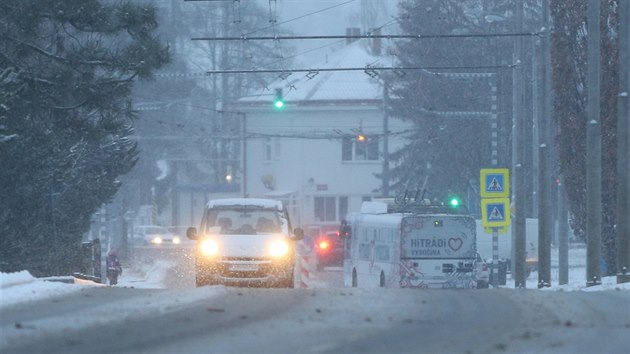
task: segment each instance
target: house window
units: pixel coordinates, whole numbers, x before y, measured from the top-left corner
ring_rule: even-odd
[[[346,216],[348,212],[348,196],[338,197],[339,201],[339,214],[338,219],[339,221],[347,219],[346,218]]]
[[[272,145],[271,140],[270,138],[266,138],[264,142],[264,161],[271,161],[272,157]]]
[[[280,139],[278,138],[274,138],[274,159],[276,160],[280,160],[281,156],[281,146]]]
[[[321,197],[314,197],[314,215],[316,220],[320,222],[334,222],[344,220],[346,217],[348,212],[349,198],[345,196],[336,197],[332,196]]]
[[[269,162],[273,160],[280,160],[281,156],[281,146],[280,139],[276,138],[270,139],[272,138],[266,138],[264,141],[263,154],[264,152],[264,161]]]
[[[342,138],[342,161],[375,161],[379,160],[379,146],[378,139],[374,138],[369,138],[365,141],[361,142],[357,141],[354,136],[346,136]]]
[[[314,197],[314,205],[315,219],[322,222],[327,221],[336,221],[336,197]]]

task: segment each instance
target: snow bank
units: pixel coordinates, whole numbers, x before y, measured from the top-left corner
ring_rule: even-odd
[[[602,284],[597,286],[587,287],[585,286],[586,280],[582,280],[581,283],[570,283],[566,285],[559,285],[546,288],[540,290],[561,291],[586,291],[590,292],[595,291],[618,290],[630,290],[630,283],[625,283],[617,284],[616,276],[610,276],[608,277],[602,277]]]
[[[30,283],[36,280],[29,272],[24,270],[19,272],[11,273],[0,273],[0,289],[4,289],[12,286]]]
[[[80,290],[83,286],[96,286],[96,283],[85,281],[75,284],[68,284],[60,282],[53,282],[33,277],[27,270],[13,273],[0,273],[0,308],[20,303],[38,300],[71,293]],[[82,286],[76,286],[81,283]]]

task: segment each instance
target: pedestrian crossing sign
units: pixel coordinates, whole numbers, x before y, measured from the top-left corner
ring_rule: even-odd
[[[482,221],[483,227],[491,228],[495,227],[496,228],[509,227],[510,223],[510,203],[509,198],[494,198],[490,199],[481,199],[482,209]]]
[[[481,169],[480,174],[480,193],[482,198],[507,198],[510,196],[509,171],[506,167],[499,169]]]

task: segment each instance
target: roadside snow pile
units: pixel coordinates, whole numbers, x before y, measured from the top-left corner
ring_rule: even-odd
[[[630,290],[630,283],[620,283],[618,284],[615,276],[609,276],[607,277],[603,277],[601,285],[589,287],[585,287],[586,280],[582,280],[582,284],[573,284],[553,286],[547,289],[557,291],[594,291],[617,290]]]
[[[47,281],[33,277],[27,270],[13,273],[0,273],[0,307],[9,306],[18,303],[33,301],[74,292],[79,290],[83,287],[73,284],[68,284],[60,282],[55,282]],[[95,283],[89,282],[81,282],[82,286],[88,284],[95,285]]]
[[[3,289],[13,286],[18,285],[32,283],[36,279],[27,271],[19,271],[21,272],[9,273],[0,273],[0,288]]]

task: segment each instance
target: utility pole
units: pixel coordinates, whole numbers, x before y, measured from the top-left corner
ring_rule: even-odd
[[[630,64],[630,48],[629,44],[630,38],[629,30],[630,22],[630,2],[620,0],[619,5],[619,72],[620,78],[619,82],[618,109],[617,137],[618,141],[617,160],[617,176],[618,180],[617,203],[617,283],[630,282],[630,221],[628,217],[630,213],[630,164],[628,160],[630,153],[630,105],[629,101],[630,87],[630,74],[628,68]]]
[[[524,121],[523,106],[522,49],[523,44],[521,38],[517,37],[515,41],[515,62],[517,65],[514,70],[513,87],[513,128],[514,132],[512,140],[513,142],[513,159],[512,163],[515,177],[514,194],[515,216],[513,231],[514,247],[514,266],[513,270],[515,283],[516,288],[526,288],[526,257],[525,220],[527,211],[525,205],[526,193],[524,171]],[[516,1],[516,21],[517,31],[522,30],[523,26],[523,3],[520,1]]]
[[[586,286],[601,285],[601,230],[602,218],[601,195],[601,137],[600,114],[600,64],[601,60],[600,47],[600,0],[589,0],[587,9],[588,53],[588,94],[587,117],[587,156],[586,166],[587,194],[586,198],[587,204],[587,273]]]
[[[539,190],[540,193],[539,198],[540,203],[538,217],[538,288],[548,287],[551,286],[551,252],[550,248],[551,244],[550,240],[551,222],[551,208],[548,201],[550,200],[550,185],[546,182],[547,176],[547,167],[549,160],[549,151],[548,147],[545,143],[541,143],[539,150],[539,157],[540,165],[538,178]]]
[[[540,185],[539,181],[540,171],[540,145],[546,143],[541,138],[541,124],[542,114],[541,109],[543,105],[543,99],[540,87],[542,80],[542,68],[543,64],[541,59],[542,55],[542,45],[540,39],[535,39],[532,43],[532,66],[531,70],[532,74],[532,97],[531,101],[532,105],[532,132],[531,136],[532,142],[531,146],[532,162],[532,189],[533,193],[532,198],[533,215],[538,216],[540,204]]]
[[[559,285],[568,284],[568,214],[566,204],[566,193],[563,181],[561,180],[557,187],[558,195],[558,232],[559,272]]]
[[[242,160],[241,158],[242,165],[241,170],[242,168],[242,179],[241,183],[242,189],[242,198],[248,198],[247,183],[247,114],[243,112],[237,112],[237,114],[241,116],[241,125],[242,147]]]
[[[388,87],[387,82],[384,82],[383,89],[383,155],[382,178],[382,195],[385,199],[389,197],[389,155],[389,121],[388,112],[389,98]]]
[[[538,123],[538,139],[540,144],[538,152],[539,169],[538,172],[538,200],[539,204],[538,211],[538,265],[539,269],[538,276],[538,288],[547,287],[551,286],[551,242],[552,222],[550,162],[550,149],[549,128],[550,116],[549,81],[550,72],[549,17],[549,0],[544,0],[542,5],[543,7],[543,30],[545,33],[541,40],[541,51],[540,70],[542,88],[540,116]]]

